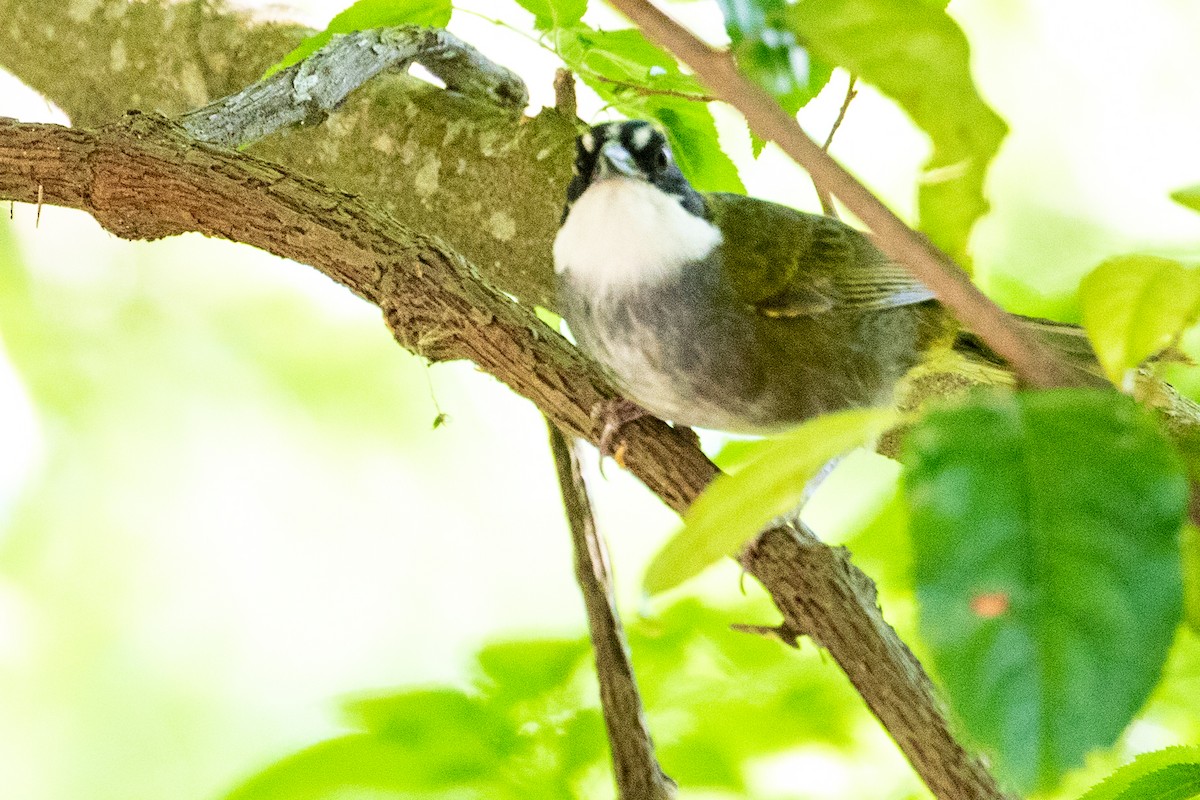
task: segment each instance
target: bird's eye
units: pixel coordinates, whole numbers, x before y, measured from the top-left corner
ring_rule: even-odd
[[[660,149],[657,153],[655,163],[657,169],[664,170],[669,166],[670,160],[668,152],[664,149]]]

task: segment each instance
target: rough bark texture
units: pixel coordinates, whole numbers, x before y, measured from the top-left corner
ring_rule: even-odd
[[[352,92],[385,70],[405,70],[417,62],[443,81],[446,91],[482,101],[501,111],[508,110],[514,118],[523,113],[528,102],[528,91],[521,78],[506,68],[488,61],[476,49],[444,30],[413,25],[336,35],[327,45],[301,62],[280,70],[240,91],[176,118],[191,138],[232,148],[257,141],[281,129],[297,125],[321,124]]]

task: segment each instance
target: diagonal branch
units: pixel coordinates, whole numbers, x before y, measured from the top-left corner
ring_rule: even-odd
[[[577,455],[564,436],[552,423],[548,423],[551,447],[572,539],[577,582],[583,595],[597,670],[602,710],[608,734],[619,800],[673,800],[677,795],[676,785],[662,770],[656,758],[629,656],[628,647],[616,607],[606,545],[595,526],[589,498]]]

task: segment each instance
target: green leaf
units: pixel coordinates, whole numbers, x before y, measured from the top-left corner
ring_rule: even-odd
[[[1181,541],[1181,550],[1183,569],[1184,595],[1184,620],[1196,633],[1200,634],[1200,529],[1190,525],[1184,531]]]
[[[1146,413],[1126,396],[1098,390],[1066,389],[1025,394],[980,394],[963,406],[931,413],[906,438],[907,485],[921,630],[956,714],[976,741],[991,751],[999,774],[1019,788],[1047,787],[1094,748],[1109,746],[1133,717],[1157,681],[1180,617],[1182,597],[1178,543],[1189,488],[1182,463]]]
[[[576,673],[589,649],[588,641],[582,639],[500,642],[487,645],[478,653],[478,662],[484,674],[490,681],[489,694],[523,698],[531,698],[546,694],[566,685]]]
[[[501,754],[510,752],[514,747],[514,735],[504,730],[508,723],[483,700],[454,689],[431,688],[414,690],[356,699],[345,704],[345,712],[354,723],[377,737],[402,744],[421,755],[435,772],[442,768],[438,765],[491,763]]]
[[[1111,259],[1101,264],[1082,280],[1079,291],[1083,325],[1107,374],[1115,384],[1120,385],[1127,371],[1171,345],[1184,330],[1194,324],[1200,312],[1200,274],[1173,260],[1147,255],[1130,255]]]
[[[860,445],[863,441],[881,432],[896,420],[896,412],[890,409],[873,408],[848,410],[815,418],[764,446],[760,455],[734,475],[720,475],[697,499],[684,516],[684,527],[655,555],[642,584],[650,595],[674,587],[723,557],[734,555],[743,544],[759,532],[771,519],[796,509],[806,485],[829,460]]]
[[[1191,800],[1200,796],[1200,747],[1174,747],[1143,754],[1121,768],[1085,794],[1080,800]]]
[[[1200,185],[1195,185],[1180,189],[1170,194],[1171,199],[1184,206],[1195,211],[1200,211]]]
[[[681,169],[696,188],[702,191],[745,192],[744,186],[733,163],[720,147],[714,120],[703,98],[704,90],[693,77],[682,72],[674,57],[649,42],[638,30],[596,31],[582,24],[554,31],[552,39],[556,50],[567,65],[604,100],[629,118],[649,118],[661,123]]]
[[[789,15],[791,26],[816,56],[845,68],[896,101],[930,138],[934,149],[918,197],[921,230],[965,267],[969,232],[977,219],[989,209],[982,192],[986,171],[1008,128],[979,95],[971,78],[968,41],[952,18],[936,3],[913,0],[800,0]]]
[[[441,28],[446,26],[451,18],[452,6],[451,0],[358,0],[331,20],[326,29],[305,39],[279,62],[267,70],[265,77],[300,62],[329,42],[334,34],[342,34],[375,28],[412,24]]]
[[[401,793],[406,797],[413,791],[455,788],[490,782],[490,772],[495,766],[495,759],[480,759],[466,748],[461,751],[462,761],[451,760],[453,741],[446,739],[442,757],[432,761],[426,760],[426,752],[401,743],[365,734],[352,734],[317,744],[276,763],[249,779],[226,796],[226,800],[325,800],[355,789]],[[490,797],[489,793],[471,793],[469,797]]]
[[[519,5],[535,15],[534,27],[538,30],[545,31],[557,28],[566,28],[579,23],[587,8],[587,0],[516,0]]]
[[[831,76],[832,68],[829,64],[811,57],[787,24],[788,4],[783,0],[717,0],[725,20],[725,27],[731,41],[731,50],[741,71],[770,93],[789,114],[794,114],[820,92]],[[754,142],[755,157],[762,151],[761,139]]]

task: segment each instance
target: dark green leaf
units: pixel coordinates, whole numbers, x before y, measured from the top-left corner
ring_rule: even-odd
[[[1124,766],[1088,792],[1079,800],[1191,800],[1200,796],[1200,747],[1174,747],[1140,755],[1132,762]]]
[[[1121,384],[1127,371],[1138,366],[1176,341],[1182,332],[1196,322],[1200,309],[1200,273],[1185,267],[1177,261],[1149,255],[1134,255],[1114,258],[1104,262],[1084,278],[1079,289],[1083,325],[1108,376],[1117,385]]]
[[[789,114],[794,114],[821,91],[831,76],[832,66],[811,57],[790,28],[787,21],[788,3],[783,0],[717,0],[724,16],[726,29],[731,41],[731,50],[741,71],[770,93]],[[762,151],[761,140],[756,140],[755,155]]]
[[[358,0],[332,19],[326,29],[305,39],[279,62],[266,71],[267,76],[300,62],[329,42],[334,34],[341,34],[376,28],[410,24],[444,28],[451,18],[452,10],[451,0]]]
[[[683,73],[672,56],[652,44],[638,30],[596,31],[581,24],[556,32],[554,40],[558,52],[568,66],[603,99],[628,117],[654,119],[662,124],[678,163],[692,184],[701,191],[744,192],[744,187],[731,160],[720,148],[714,121],[704,99],[704,91],[694,78]]]
[[[801,0],[788,15],[793,29],[817,56],[850,71],[895,100],[932,139],[933,153],[919,192],[920,226],[936,244],[965,266],[968,236],[975,221],[989,209],[982,192],[986,170],[1008,129],[1004,123],[980,97],[971,78],[968,42],[957,25],[940,7],[944,4],[911,0]]]
[[[1017,395],[980,395],[964,406],[932,413],[907,435],[908,495],[921,628],[956,714],[979,743],[992,750],[999,774],[1021,788],[1046,787],[1092,749],[1110,745],[1136,713],[1158,679],[1180,617],[1181,589],[1178,542],[1187,496],[1187,482],[1181,461],[1142,409],[1126,396],[1095,390],[1060,390]]]
[[[881,432],[895,420],[895,411],[874,408],[848,410],[818,417],[775,439],[765,446],[757,459],[744,466],[737,474],[718,476],[685,513],[685,527],[662,548],[649,566],[643,585],[647,593],[657,593],[677,585],[723,557],[734,555],[741,546],[756,534],[773,518],[793,510],[798,506],[806,485],[829,460],[860,445],[863,441]]]
[[[535,18],[534,24],[535,28],[542,31],[573,26],[580,21],[587,8],[587,0],[516,0],[519,5],[534,14]]]

